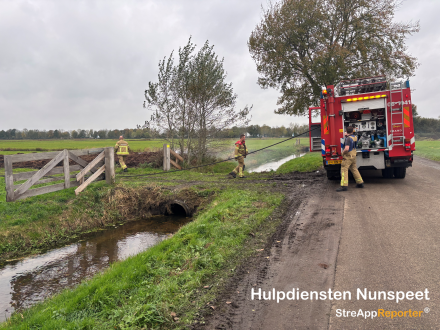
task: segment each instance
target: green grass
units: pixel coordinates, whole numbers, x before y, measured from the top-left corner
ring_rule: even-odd
[[[418,156],[422,157],[436,161],[440,161],[440,141],[416,141],[416,150],[414,154]]]
[[[97,148],[110,146],[114,146],[117,140],[109,139],[70,139],[66,140],[0,140],[0,150],[7,149],[18,149],[17,151],[11,150],[14,152],[23,152],[19,150],[42,151],[36,149],[50,150],[73,149],[80,149]],[[143,140],[133,139],[135,140],[127,140],[133,150],[139,151],[148,148],[161,148],[166,141],[161,139]],[[248,148],[252,151],[283,140],[285,138],[267,138],[261,139],[257,138],[253,139],[248,138],[247,142]],[[234,143],[239,139],[222,139],[216,145],[218,152],[226,154],[231,153],[232,155],[234,148]],[[281,149],[291,148],[294,144],[295,138],[290,141],[280,145],[275,149],[283,150]],[[301,145],[308,145],[308,138],[301,138]],[[0,151],[0,154],[5,154],[10,151]]]
[[[248,190],[241,192],[237,200],[237,189],[226,189],[218,192],[210,208],[203,212],[191,223],[182,228],[177,234],[154,247],[125,261],[113,264],[108,270],[83,283],[75,289],[65,291],[51,299],[19,313],[15,313],[7,323],[2,324],[0,328],[27,329],[113,329],[170,328],[180,325],[173,323],[170,313],[174,311],[181,319],[179,324],[188,324],[195,317],[195,313],[214,297],[218,286],[243,258],[248,257],[252,251],[244,243],[249,240],[249,233],[256,230],[282,201],[282,195]],[[204,285],[213,285],[211,290],[202,289]]]
[[[107,139],[71,139],[67,140],[0,140],[0,150],[5,149],[11,149],[39,151],[44,151],[68,149],[70,150],[75,149],[87,149],[114,146],[117,140]],[[148,148],[161,148],[166,141],[162,140],[126,140],[134,151],[142,151]],[[0,154],[10,154],[9,151],[0,151]],[[24,151],[12,151],[13,153],[22,152]],[[42,150],[36,150],[38,149],[44,149]]]
[[[20,153],[39,152],[43,151],[67,149],[82,149],[113,146],[116,140],[83,139],[81,140],[0,140],[0,153],[6,155]],[[301,138],[301,144],[298,146],[295,145],[296,138],[291,140],[277,145],[250,155],[246,158],[245,162],[248,169],[254,168],[271,161],[276,161],[296,153],[300,152],[302,148],[309,145],[309,138]],[[234,153],[236,139],[224,139],[216,142],[212,147],[211,151],[215,157],[222,159],[233,157]],[[161,148],[166,141],[162,140],[128,140],[131,148],[135,151],[142,151],[146,149],[150,149]],[[246,143],[250,153],[251,152],[285,140],[285,138],[266,138],[262,139],[258,138],[248,139]],[[201,172],[209,172],[220,173],[221,168],[225,169],[230,167],[237,162],[232,161],[227,165],[210,166],[205,169],[198,170]],[[21,150],[1,151],[1,149],[20,149]],[[25,149],[33,149],[31,151]]]
[[[36,152],[42,152],[40,151],[31,151],[27,150],[17,151],[19,150],[11,151],[4,151],[0,150],[0,155],[14,155],[19,153],[24,154]]]
[[[5,260],[34,252],[46,247],[51,247],[68,240],[71,235],[75,236],[82,229],[65,231],[61,229],[55,232],[52,227],[58,228],[59,219],[69,208],[70,203],[75,200],[74,188],[33,197],[11,203],[6,203],[5,180],[0,177],[0,253],[5,256],[0,258],[0,262]],[[148,167],[142,168],[130,168],[128,173],[122,173],[120,168],[116,168],[116,177],[118,182],[123,182],[131,186],[136,187],[148,184],[153,184],[161,186],[172,186],[179,182],[183,184],[187,182],[203,182],[207,184],[211,181],[214,186],[220,184],[230,184],[226,176],[237,166],[237,162],[232,160],[226,162],[182,172],[163,174],[162,170]],[[292,153],[294,148],[292,140],[260,153],[249,155],[246,159],[247,170],[251,168],[250,164],[258,157],[258,161],[263,163],[276,157],[282,158]],[[251,139],[247,142],[250,151],[281,141],[283,139]],[[264,177],[258,173],[246,174],[250,179],[261,179]],[[105,183],[97,183],[87,188],[93,190],[105,186]],[[233,148],[233,140],[224,140],[225,146]],[[14,173],[33,170],[27,169],[14,169]],[[136,176],[154,173],[161,173],[161,175],[151,176]],[[4,169],[0,168],[0,175],[4,175]],[[48,230],[39,230],[42,228],[48,228]],[[122,177],[127,175],[135,177]],[[302,141],[304,146],[306,141]]]
[[[25,225],[32,222],[43,219],[53,215],[60,214],[66,207],[66,202],[74,197],[74,188],[64,190],[54,193],[37,196],[16,202],[6,203],[6,197],[5,182],[4,178],[0,178],[0,232],[3,232],[7,230],[11,227]],[[32,169],[14,169],[14,173],[33,171]],[[0,168],[0,175],[4,175],[4,169]]]
[[[322,166],[322,158],[321,153],[317,152],[308,153],[301,157],[296,158],[289,161],[280,166],[276,172],[276,173],[281,174],[292,172],[309,172],[314,171],[318,169]]]
[[[26,199],[13,202],[6,202],[5,182],[3,178],[0,179],[0,264],[10,257],[20,256],[36,252],[41,249],[45,249],[49,247],[53,247],[71,239],[74,234],[82,229],[70,231],[62,228],[60,216],[69,208],[71,201],[76,199],[74,188],[67,189],[55,192],[32,197]],[[99,182],[94,184],[90,188],[92,191],[104,186],[105,182]],[[15,173],[27,171],[33,171],[28,169],[14,169]],[[4,169],[0,169],[0,174],[4,175]],[[43,186],[48,184],[34,186],[37,187]],[[49,184],[58,183],[57,181]]]

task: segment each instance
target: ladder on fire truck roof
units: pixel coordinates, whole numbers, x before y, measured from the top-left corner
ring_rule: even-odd
[[[390,82],[390,114],[391,112],[390,119],[390,123],[392,132],[391,137],[392,146],[403,146],[405,141],[404,128],[404,122],[403,99],[403,88],[401,82]],[[393,128],[398,125],[400,125],[400,132],[395,132],[397,131]],[[399,119],[394,120],[396,116]],[[393,95],[395,96],[393,100]]]
[[[335,87],[338,95],[341,96],[359,94],[375,92],[380,91],[385,91],[387,87],[387,80],[385,76],[376,76],[374,77],[360,78],[340,81]]]

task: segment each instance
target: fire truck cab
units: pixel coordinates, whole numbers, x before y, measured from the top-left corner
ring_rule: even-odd
[[[348,126],[352,126],[357,137],[357,166],[359,170],[368,169],[382,170],[383,178],[404,178],[406,174],[406,168],[412,166],[413,156],[415,149],[415,142],[411,98],[409,81],[399,82],[387,82],[385,75],[367,78],[342,81],[335,86],[331,85],[323,89],[320,100],[320,107],[309,107],[309,125],[310,151],[321,151],[323,159],[323,164],[329,179],[339,179],[345,140],[345,131]],[[321,123],[313,123],[313,116],[320,116]]]

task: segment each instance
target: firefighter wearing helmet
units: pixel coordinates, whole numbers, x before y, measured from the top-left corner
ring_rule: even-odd
[[[342,154],[343,158],[341,166],[341,187],[336,190],[337,192],[343,191],[347,191],[348,181],[348,169],[352,172],[357,185],[355,186],[358,188],[364,188],[363,180],[357,168],[356,161],[356,147],[357,137],[353,133],[353,127],[348,126],[345,133],[346,137],[344,147]]]
[[[238,173],[239,177],[240,178],[245,178],[244,174],[243,173],[245,167],[244,160],[244,159],[248,153],[248,150],[245,143],[245,134],[241,134],[239,139],[235,144],[234,158],[238,161],[238,166],[230,173],[229,174],[235,178]]]
[[[114,148],[118,157],[119,163],[124,172],[128,172],[127,166],[126,166],[125,162],[126,158],[129,154],[130,149],[128,144],[127,142],[123,140],[123,136],[120,136],[119,139]]]

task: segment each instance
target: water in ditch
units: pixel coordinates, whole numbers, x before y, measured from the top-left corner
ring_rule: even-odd
[[[141,252],[158,243],[176,231],[192,219],[190,218],[171,216],[157,216],[149,219],[132,222],[99,232],[91,237],[82,241],[60,248],[52,250],[46,253],[9,264],[0,269],[0,322],[5,321],[14,310],[28,307],[60,291],[65,288],[74,286],[83,280],[91,277],[98,272],[107,268],[110,264]]]
[[[271,161],[254,168],[250,168],[249,171],[250,173],[255,172],[275,171],[283,164],[286,162],[296,158],[304,156],[306,154],[302,153],[304,154],[294,154],[284,158],[277,161]]]

